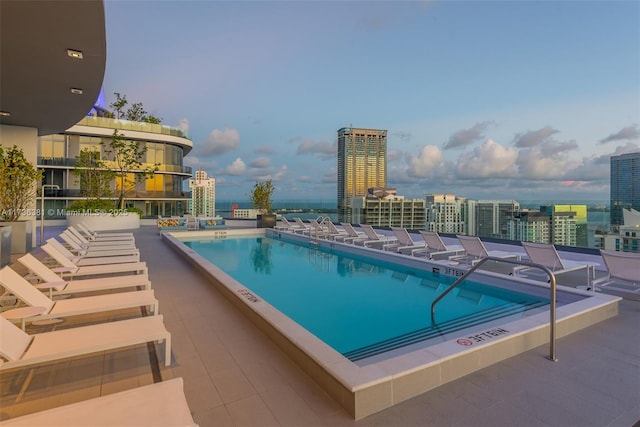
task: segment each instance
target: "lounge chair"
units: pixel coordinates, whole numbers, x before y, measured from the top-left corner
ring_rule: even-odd
[[[148,270],[145,262],[131,262],[120,264],[111,264],[87,266],[78,266],[62,254],[54,247],[49,242],[41,247],[45,252],[57,262],[61,266],[52,268],[53,271],[60,274],[64,277],[68,276],[73,277],[92,275],[119,274],[147,274]]]
[[[592,283],[597,287],[608,287],[612,288],[617,287],[622,288],[625,292],[640,293],[640,254],[636,253],[613,251],[600,249],[600,252],[607,268],[607,276]]]
[[[575,271],[584,269],[586,273],[586,285],[587,289],[591,289],[591,282],[593,278],[594,270],[595,266],[599,265],[598,263],[586,262],[580,262],[561,259],[554,245],[549,244],[526,242],[521,242],[528,256],[529,260],[533,263],[542,265],[550,269],[556,276]],[[521,268],[517,271],[525,271],[530,270]]]
[[[115,264],[131,262],[140,262],[139,253],[135,254],[126,254],[126,252],[106,251],[101,255],[98,255],[94,252],[85,254],[85,256],[75,255],[54,238],[49,238],[46,243],[50,244],[63,255],[74,263],[79,266]]]
[[[335,240],[338,238],[343,237],[347,237],[349,236],[347,232],[345,230],[341,230],[336,227],[334,223],[330,220],[328,220],[327,225],[327,238],[331,240]]]
[[[302,221],[299,217],[295,217],[294,219],[295,223],[295,226],[289,231],[292,231],[296,233],[303,233],[310,230],[310,226],[309,226]]]
[[[121,240],[88,240],[77,231],[70,227],[68,227],[66,231],[73,235],[83,247],[90,248],[95,248],[104,246],[113,247],[118,246],[122,246],[135,247],[135,240],[131,239]]]
[[[105,426],[155,427],[160,425],[182,427],[196,427],[184,394],[182,377],[178,377],[156,383],[66,405],[6,420],[1,423],[5,426],[37,426],[52,425],[70,427],[83,427],[98,424]]]
[[[424,248],[424,244],[415,243],[406,229],[399,227],[390,227],[397,241],[392,243],[387,244],[383,246],[383,250],[388,251],[392,251],[404,254],[407,253],[411,253],[415,249]]]
[[[356,231],[353,226],[349,223],[341,223],[341,227],[342,226],[347,236],[334,236],[334,240],[338,242],[348,243],[352,243],[356,239],[365,238],[365,233]]]
[[[354,239],[354,244],[363,246],[368,247],[376,247],[381,249],[384,245],[396,242],[398,240],[394,237],[391,237],[384,235],[376,233],[372,226],[367,224],[359,224],[360,228],[362,229],[365,234],[365,238],[361,239]]]
[[[456,260],[465,263],[475,264],[481,259],[491,256],[491,257],[502,258],[515,258],[519,260],[526,255],[524,252],[516,251],[512,252],[495,250],[487,250],[480,238],[476,236],[457,235],[457,238],[466,252],[462,255],[450,257],[451,260]]]
[[[135,240],[134,235],[118,235],[114,236],[102,235],[94,235],[86,236],[73,226],[70,225],[66,228],[72,233],[80,238],[85,239],[88,241],[95,242],[112,241],[116,242],[121,241],[127,241],[134,242]]]
[[[165,366],[171,366],[171,336],[164,325],[162,316],[158,315],[72,328],[37,334],[29,335],[4,318],[0,316],[0,356],[7,360],[0,364],[0,370],[5,370],[69,358],[109,350],[113,350],[154,341],[165,341]]]
[[[108,290],[118,290],[130,288],[142,288],[147,290],[151,289],[151,283],[146,275],[123,275],[119,276],[67,281],[50,269],[31,254],[26,254],[16,260],[28,269],[32,273],[38,277],[41,282],[33,286],[39,289],[48,289],[50,298],[56,295],[63,295]]]
[[[32,285],[23,277],[10,267],[6,266],[0,270],[0,284],[9,292],[29,306],[43,308],[41,313],[31,313],[27,318],[19,317],[23,322],[27,319],[31,321],[60,318],[91,313],[96,313],[124,309],[150,306],[152,314],[158,314],[158,301],[155,297],[153,290],[135,291],[66,299],[53,301],[39,290]],[[5,311],[0,314],[5,316],[13,310],[22,310],[18,308]]]
[[[105,253],[112,253],[120,255],[124,255],[139,254],[139,250],[133,245],[93,246],[82,244],[77,238],[67,231],[64,231],[58,236],[69,246],[70,250],[75,252],[80,256],[106,256]],[[48,242],[51,239],[47,239]]]
[[[274,225],[274,230],[277,230],[288,231],[295,226],[289,222],[286,217],[282,216],[280,218],[280,224],[275,226]]]
[[[98,231],[94,229],[87,223],[82,222],[77,224],[78,228],[87,233],[87,235],[91,235],[95,237],[102,237],[100,236],[109,237],[125,237],[134,238],[133,232],[120,232],[102,231]]]
[[[414,256],[420,256],[423,254],[429,259],[447,259],[451,256],[459,255],[464,252],[464,248],[460,245],[445,245],[439,234],[437,232],[427,231],[423,231],[419,231],[425,242],[425,247],[412,250],[411,255]]]

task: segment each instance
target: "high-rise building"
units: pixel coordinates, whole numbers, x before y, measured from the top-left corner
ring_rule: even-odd
[[[206,172],[201,170],[195,171],[195,178],[189,179],[189,188],[191,192],[190,207],[190,211],[191,215],[213,217],[215,216],[215,179],[208,177]]]
[[[338,130],[337,179],[337,199],[338,221],[343,222],[353,222],[351,212],[351,200],[356,197],[366,197],[368,188],[377,187],[386,187],[387,169],[386,164],[387,142],[387,130],[367,129],[347,127]]]
[[[587,222],[587,205],[545,205],[540,207],[540,211],[545,213],[552,218],[553,227],[552,232],[552,240],[554,244],[572,246],[588,247]],[[573,213],[566,218],[562,218],[562,213],[569,213]],[[575,232],[570,231],[575,227]],[[554,220],[555,216],[561,216]]]
[[[465,220],[467,224],[467,234],[474,235],[479,237],[502,238],[506,238],[508,221],[513,218],[514,213],[520,211],[520,206],[518,202],[514,200],[479,200],[475,201],[469,200],[467,203],[467,210]]]
[[[363,223],[379,227],[399,227],[414,230],[425,230],[425,199],[407,199],[403,196],[396,195],[396,188],[370,188],[366,197],[359,197],[353,198],[351,202],[352,216],[352,222],[357,223]]]
[[[466,198],[459,198],[452,194],[428,194],[426,197],[426,230],[441,233],[466,234],[465,223],[463,217],[464,206]]]
[[[523,241],[539,243],[549,243],[551,235],[551,222],[549,217],[546,213],[537,211],[523,211],[514,214],[514,217],[507,222],[507,233],[506,238],[509,240]]]
[[[636,152],[610,157],[610,207],[611,211],[610,222],[611,226],[618,226],[623,225],[623,209],[631,209],[640,210],[640,152]]]

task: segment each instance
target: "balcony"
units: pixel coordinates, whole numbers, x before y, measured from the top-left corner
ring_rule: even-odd
[[[131,121],[127,120],[102,117],[86,116],[77,125],[81,125],[93,127],[108,128],[122,130],[127,130],[145,132],[174,136],[188,139],[188,135],[183,130],[165,125]]]

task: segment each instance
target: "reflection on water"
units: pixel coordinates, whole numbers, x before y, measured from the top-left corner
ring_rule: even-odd
[[[271,253],[272,249],[271,242],[259,236],[251,249],[250,256],[251,262],[256,273],[263,273],[269,275],[271,273],[273,266],[271,259]]]

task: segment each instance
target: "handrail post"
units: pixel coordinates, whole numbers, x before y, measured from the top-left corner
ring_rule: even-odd
[[[432,325],[435,325],[435,305],[445,296],[462,282],[471,274],[487,261],[491,261],[502,262],[510,264],[526,266],[543,270],[549,276],[550,290],[550,347],[548,359],[552,361],[557,361],[556,352],[556,279],[554,273],[547,267],[543,265],[520,260],[513,260],[504,258],[490,257],[486,257],[481,259],[460,277],[450,285],[447,289],[434,300],[431,305],[431,319]]]

